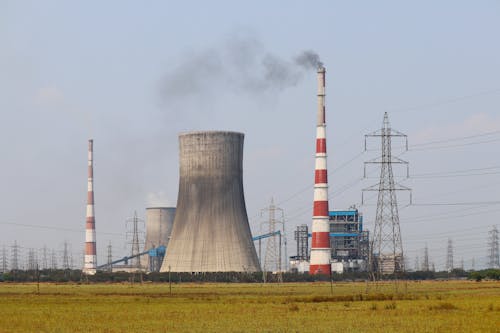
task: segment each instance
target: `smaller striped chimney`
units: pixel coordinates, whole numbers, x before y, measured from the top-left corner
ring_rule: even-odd
[[[88,142],[88,192],[87,199],[86,222],[85,256],[84,261],[83,273],[92,275],[96,273],[97,264],[96,253],[96,238],[95,227],[94,204],[93,177],[93,141],[91,138]]]
[[[318,106],[317,121],[316,144],[315,167],[314,201],[313,208],[312,229],[312,239],[310,259],[310,268],[309,273],[313,275],[318,274],[331,275],[330,256],[329,225],[328,191],[327,168],[326,131],[325,106],[325,75],[326,71],[324,67],[320,66],[317,71],[318,79]]]

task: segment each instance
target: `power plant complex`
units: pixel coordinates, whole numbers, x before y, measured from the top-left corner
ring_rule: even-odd
[[[146,209],[146,231],[143,252],[138,253],[138,241],[131,255],[114,261],[108,256],[108,264],[97,266],[93,182],[93,140],[89,140],[88,163],[88,190],[84,274],[94,274],[98,269],[159,272],[257,272],[263,269],[253,241],[259,241],[271,237],[280,237],[284,236],[280,230],[271,230],[268,234],[252,237],[246,209],[243,185],[243,152],[244,134],[230,131],[196,131],[179,134],[179,187],[176,207],[150,207]],[[329,211],[326,130],[325,83],[326,69],[320,64],[317,69],[318,92],[317,97],[318,103],[316,127],[316,145],[311,234],[307,225],[300,225],[295,233],[297,244],[297,255],[290,258],[292,271],[305,272],[314,275],[319,274],[330,275],[332,271],[363,270],[367,268],[368,256],[368,232],[363,229],[362,214],[355,208],[342,211]],[[133,259],[134,265],[127,264]],[[281,270],[281,251],[279,266]],[[311,244],[309,251],[309,237]]]

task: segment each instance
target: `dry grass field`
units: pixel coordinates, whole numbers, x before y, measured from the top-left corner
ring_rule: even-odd
[[[332,288],[330,283],[240,284],[186,284],[173,284],[171,296],[168,284],[41,284],[39,294],[35,284],[0,283],[0,332],[500,332],[500,282],[444,281],[434,282],[411,282],[367,284],[363,283],[335,283]]]

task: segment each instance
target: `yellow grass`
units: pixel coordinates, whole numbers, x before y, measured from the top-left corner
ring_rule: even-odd
[[[92,285],[60,284],[40,284],[40,295],[35,284],[0,284],[0,332],[500,332],[500,282],[443,281],[439,282],[401,282],[396,286],[392,283],[367,284],[363,283],[335,283],[332,291],[329,283],[253,284],[174,284],[170,297],[168,284],[96,284]]]

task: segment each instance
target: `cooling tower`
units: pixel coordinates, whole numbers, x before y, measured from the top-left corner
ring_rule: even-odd
[[[243,190],[242,167],[244,134],[240,133],[221,131],[183,133],[179,137],[180,159],[180,176],[177,208],[171,237],[161,271],[186,272],[195,272],[260,271],[259,264],[252,238],[247,216]]]
[[[172,230],[175,214],[176,207],[151,207],[146,209],[146,238],[144,251],[163,246],[167,247]],[[149,271],[159,271],[162,262],[157,260],[163,259],[160,253],[154,251],[150,252],[155,256],[145,255],[141,258],[141,262],[143,262]]]
[[[176,207],[152,207],[146,209],[146,235],[145,250],[155,247],[162,246],[168,246],[169,238],[171,234],[175,215]]]

